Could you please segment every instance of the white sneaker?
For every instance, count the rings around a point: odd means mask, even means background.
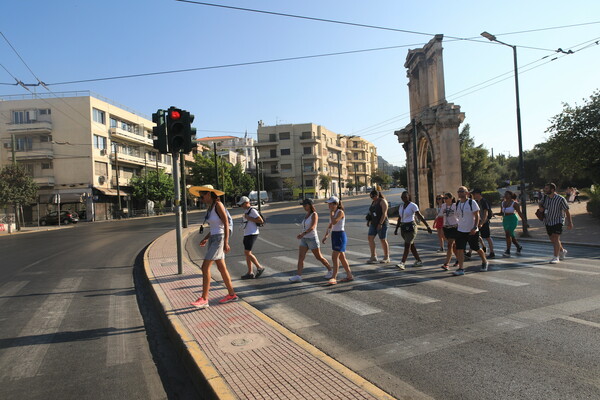
[[[333,275],[333,271],[332,270],[328,270],[328,271],[324,277],[326,279],[331,279]]]
[[[383,259],[379,262],[385,264],[391,263],[391,259],[388,257]]]
[[[405,270],[405,264],[401,262],[401,263],[396,264],[396,267],[400,269],[401,270]]]
[[[377,258],[378,257],[372,257],[366,262],[369,264],[375,264],[379,262]]]
[[[300,282],[302,281],[302,277],[299,275],[295,275],[289,278],[289,280],[290,282],[295,283]]]
[[[413,267],[421,267],[423,266],[423,262],[419,260],[420,261],[415,261],[413,265]]]
[[[559,261],[559,257],[553,257],[550,261],[549,263],[551,264],[555,264],[559,263],[560,259]]]
[[[568,252],[565,248],[564,250],[560,251],[559,254],[559,260],[564,260]]]

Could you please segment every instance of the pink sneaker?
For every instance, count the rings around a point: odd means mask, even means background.
[[[209,306],[209,302],[201,297],[194,302],[190,303],[194,307],[203,309],[204,308],[208,308]]]
[[[223,304],[231,302],[235,302],[239,300],[239,297],[235,294],[233,295],[228,295],[219,301],[220,304]]]

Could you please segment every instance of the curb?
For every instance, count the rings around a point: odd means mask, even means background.
[[[148,254],[154,243],[154,240],[145,250],[143,259],[144,265],[144,273],[152,289],[152,296],[156,304],[162,312],[160,314],[164,324],[167,329],[169,337],[176,348],[179,357],[183,360],[185,368],[192,377],[192,380],[199,393],[205,394],[211,399],[220,400],[233,400],[237,398],[213,365],[203,352],[199,345],[186,328],[180,321],[178,317],[170,314],[171,304],[156,279],[149,265],[148,258]],[[169,233],[169,232],[159,237],[159,238]],[[186,240],[188,235],[182,241]]]

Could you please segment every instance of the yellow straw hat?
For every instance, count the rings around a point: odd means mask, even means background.
[[[194,196],[199,197],[201,192],[214,192],[217,196],[221,196],[225,194],[224,192],[216,189],[211,185],[205,185],[201,186],[193,186],[188,189],[189,193]]]

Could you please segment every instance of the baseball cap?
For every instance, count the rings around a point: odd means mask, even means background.
[[[242,196],[237,203],[238,206],[240,206],[247,202],[250,202],[250,199],[246,196]]]
[[[313,200],[309,198],[305,198],[300,204],[301,205],[313,205],[314,203],[314,201]]]
[[[470,193],[475,194],[481,194],[482,192],[482,190],[477,188],[474,189],[470,191],[472,192]]]
[[[339,199],[335,196],[331,196],[326,202],[327,203],[339,203]]]

